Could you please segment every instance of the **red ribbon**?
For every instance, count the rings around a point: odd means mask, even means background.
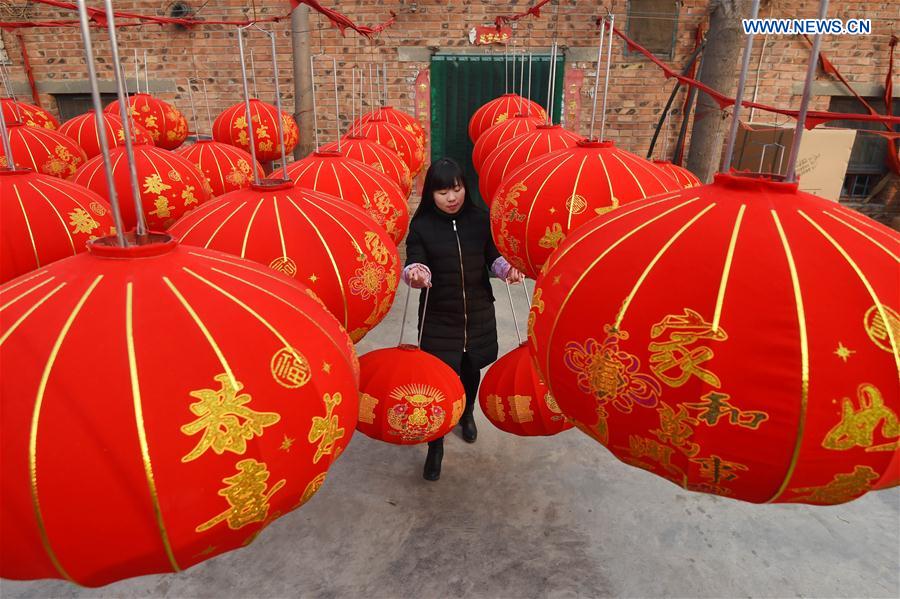
[[[541,0],[524,12],[510,15],[500,15],[495,18],[495,25],[499,31],[502,26],[529,16],[540,17],[540,8],[550,2],[550,0]]]

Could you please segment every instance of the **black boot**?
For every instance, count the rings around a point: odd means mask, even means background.
[[[441,472],[441,466],[443,454],[443,443],[437,443],[433,442],[429,444],[428,452],[424,466],[423,477],[429,481],[435,481],[439,480]]]
[[[477,428],[475,424],[473,413],[464,413],[461,418],[459,423],[462,430],[462,436],[464,440],[469,443],[474,443],[477,438]]]

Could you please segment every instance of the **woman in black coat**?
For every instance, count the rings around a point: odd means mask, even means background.
[[[491,236],[489,213],[470,199],[462,170],[454,160],[443,158],[431,164],[426,174],[421,203],[412,219],[406,243],[407,257],[402,279],[414,288],[429,287],[426,315],[425,294],[420,293],[419,324],[422,339],[421,349],[438,357],[459,375],[466,393],[466,406],[460,420],[464,440],[473,443],[477,436],[474,414],[481,369],[497,359],[498,349],[494,302],[489,277],[491,273],[512,283],[522,282],[524,276],[500,256]],[[428,480],[439,480],[443,453],[443,438],[430,442],[423,475]]]

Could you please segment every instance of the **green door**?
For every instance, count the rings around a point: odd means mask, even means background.
[[[469,191],[477,202],[482,202],[478,188],[478,178],[473,166],[471,157],[474,146],[468,136],[468,124],[471,117],[478,108],[505,93],[506,77],[504,72],[505,64],[503,55],[434,55],[431,60],[431,161],[444,157],[450,157],[458,161],[463,167],[470,187]],[[550,55],[533,55],[531,71],[531,98],[543,106],[547,106],[547,86],[550,68]],[[559,57],[557,63],[556,87],[553,120],[558,124],[562,101],[564,68],[564,59]],[[526,96],[529,82],[526,78],[525,91]]]

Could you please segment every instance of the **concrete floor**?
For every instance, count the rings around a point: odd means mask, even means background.
[[[390,446],[357,434],[319,493],[307,505],[275,522],[249,547],[213,559],[178,575],[145,576],[96,589],[82,589],[61,581],[1,582],[2,598],[51,597],[386,597],[900,597],[900,489],[881,491],[846,505],[825,508],[796,505],[757,506],[688,492],[650,474],[622,464],[599,445],[575,429],[551,438],[525,439],[499,432],[479,414],[479,439],[468,446],[455,434],[447,438],[442,480],[431,484],[420,477],[425,448]],[[360,353],[396,343],[405,292],[403,288],[389,317],[361,343]],[[502,353],[517,344],[505,289],[495,280]],[[521,317],[525,316],[521,289],[515,290]],[[407,328],[407,340],[413,340],[415,325]]]

